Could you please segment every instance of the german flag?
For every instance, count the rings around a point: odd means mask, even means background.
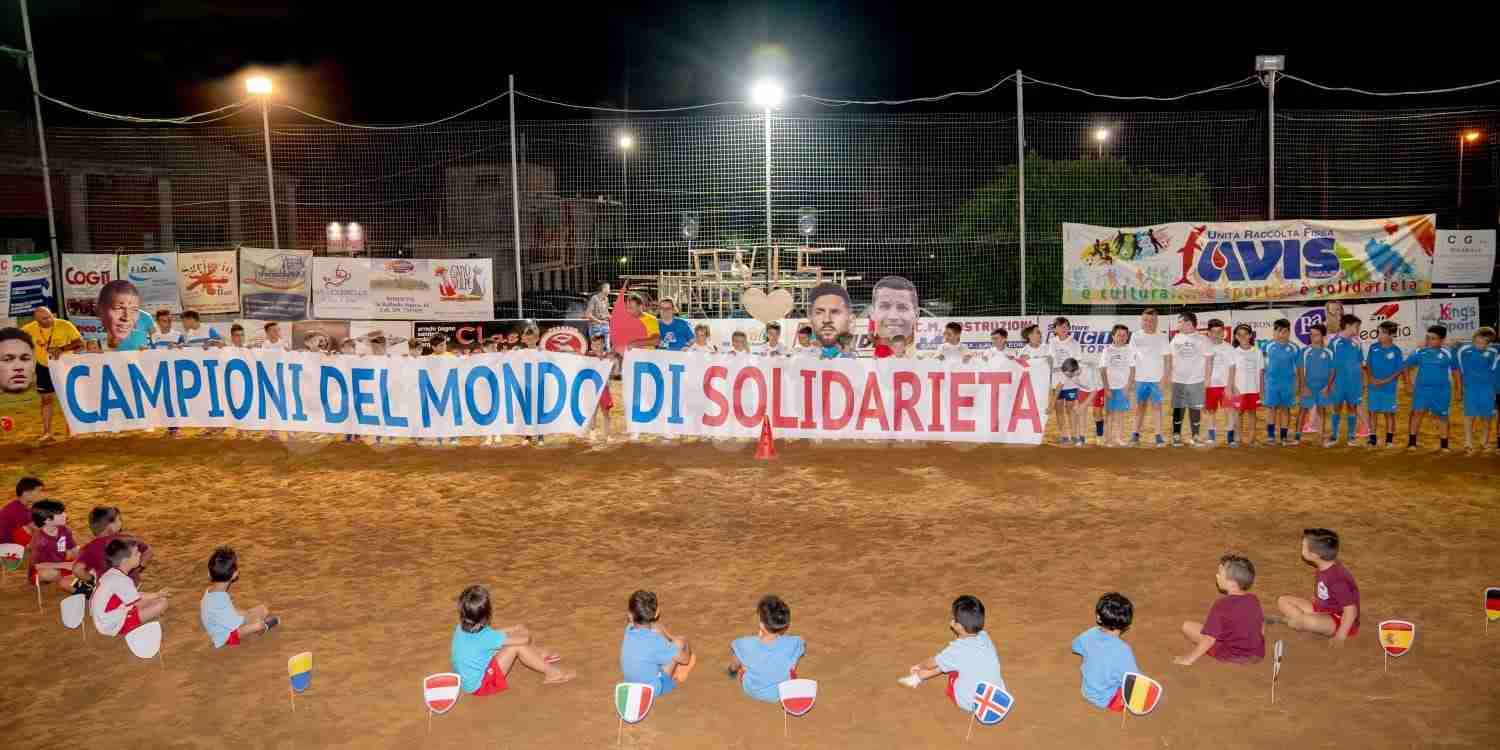
[[[1411,622],[1392,620],[1380,623],[1379,628],[1380,641],[1383,648],[1390,656],[1401,656],[1409,651],[1415,636],[1415,627]]]
[[[1500,621],[1500,587],[1488,587],[1485,592],[1485,604],[1486,616],[1488,621]]]
[[[1159,683],[1148,677],[1135,673],[1125,673],[1123,680],[1122,689],[1123,703],[1130,712],[1140,716],[1151,712],[1158,704],[1162,695],[1162,688]]]

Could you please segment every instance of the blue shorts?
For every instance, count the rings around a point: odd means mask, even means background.
[[[656,693],[656,699],[669,694],[676,686],[675,681],[665,674],[659,674],[657,678]]]
[[[1324,408],[1332,406],[1335,402],[1334,396],[1332,394],[1325,396],[1322,388],[1314,390],[1310,395],[1303,395],[1300,400],[1300,406],[1305,409],[1315,407]]]
[[[1447,389],[1417,389],[1413,394],[1412,411],[1425,411],[1444,418],[1448,417],[1451,401],[1451,392]]]
[[[1482,389],[1469,389],[1465,388],[1463,399],[1464,416],[1471,417],[1492,418],[1495,413],[1495,399],[1492,395],[1492,390]]]
[[[1131,403],[1123,388],[1117,388],[1113,389],[1109,389],[1106,404],[1106,410],[1111,413],[1124,412],[1128,412],[1131,408]]]
[[[1135,400],[1138,405],[1148,403],[1152,403],[1160,405],[1163,401],[1163,394],[1159,383],[1153,382],[1137,382],[1136,387]]]
[[[1368,404],[1370,412],[1384,414],[1394,414],[1397,410],[1397,392],[1395,381],[1381,386],[1373,386],[1369,387]]]
[[[1332,391],[1331,400],[1332,405],[1343,405],[1358,406],[1361,402],[1363,387],[1362,379],[1356,375],[1352,378],[1340,376],[1336,378]]]
[[[1074,402],[1078,400],[1078,388],[1059,389],[1057,400],[1060,401]]]
[[[1295,405],[1295,383],[1290,380],[1283,381],[1267,378],[1265,384],[1265,392],[1262,398],[1263,405],[1269,408],[1290,408]]]

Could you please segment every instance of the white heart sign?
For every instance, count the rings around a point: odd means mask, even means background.
[[[767,293],[758,288],[750,288],[741,295],[741,304],[750,316],[761,323],[768,324],[786,317],[793,309],[794,301],[790,292],[784,289],[775,289]]]

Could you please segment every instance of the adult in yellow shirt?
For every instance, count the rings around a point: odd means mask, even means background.
[[[51,359],[65,352],[78,351],[84,349],[84,342],[78,330],[71,322],[57,318],[46,306],[38,306],[32,312],[33,320],[21,328],[32,337],[36,366],[36,385],[40,398],[42,441],[49,441],[53,438],[51,426],[55,388],[50,374],[49,365]]]

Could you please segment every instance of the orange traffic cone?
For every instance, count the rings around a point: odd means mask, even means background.
[[[759,460],[775,460],[777,456],[769,418],[765,418],[763,424],[756,451],[755,458]]]
[[[1299,430],[1301,433],[1308,434],[1318,433],[1321,428],[1321,420],[1316,405],[1307,411],[1301,424]]]

